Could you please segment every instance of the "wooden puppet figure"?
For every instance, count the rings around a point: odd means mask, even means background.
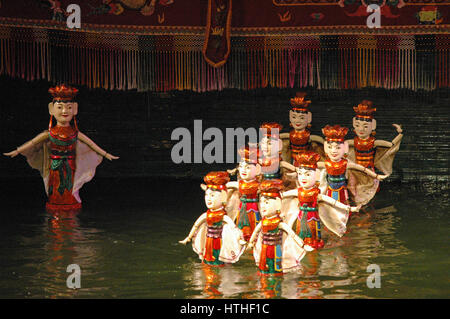
[[[353,108],[357,115],[353,119],[353,127],[356,135],[353,140],[348,140],[349,148],[349,159],[364,167],[373,171],[377,168],[385,174],[391,174],[393,162],[395,155],[399,149],[402,137],[402,131],[401,126],[397,124],[393,124],[399,134],[394,139],[392,142],[376,139],[375,138],[376,121],[373,116],[376,109],[371,101],[364,100],[357,106]],[[378,181],[372,179],[358,172],[352,172],[352,179],[353,183],[349,182],[348,187],[356,203],[365,205],[373,198],[379,187]]]
[[[322,129],[322,131],[326,138],[324,145],[324,147],[327,158],[324,162],[319,162],[317,167],[326,169],[325,180],[322,177],[322,192],[334,199],[344,204],[347,204],[349,199],[347,187],[347,183],[348,169],[357,170],[373,179],[384,180],[389,175],[379,175],[361,165],[355,163],[346,159],[345,156],[349,148],[348,143],[344,140],[348,130],[348,128],[337,125],[333,126],[328,125]]]
[[[242,231],[244,235],[244,239],[248,240],[259,222],[261,218],[258,206],[258,191],[259,183],[258,178],[261,172],[261,167],[258,162],[259,154],[258,148],[253,146],[245,146],[238,150],[238,152],[241,158],[238,169],[240,179],[236,182],[234,181],[227,183],[227,188],[238,190],[240,201],[239,207],[236,213],[231,213],[232,216],[236,216],[236,224]]]
[[[204,178],[205,184],[201,184],[202,188],[205,192],[205,202],[208,210],[199,217],[192,228],[188,236],[179,243],[185,244],[192,240],[193,250],[205,264],[213,266],[221,266],[227,263],[234,263],[238,261],[245,248],[246,243],[243,239],[241,230],[236,227],[232,219],[226,214],[225,207],[227,198],[226,183],[230,181],[228,172],[210,172]]]
[[[261,213],[263,217],[260,223],[258,224],[249,241],[249,248],[253,248],[253,255],[260,274],[265,275],[281,275],[285,272],[292,270],[298,267],[307,250],[310,251],[314,249],[304,246],[303,242],[292,230],[288,225],[283,222],[280,216],[281,202],[280,193],[283,188],[283,181],[276,179],[271,180],[264,180],[260,185],[260,201]]]
[[[280,138],[280,132],[283,127],[279,124],[274,122],[269,123],[264,123],[260,126],[260,130],[262,133],[262,138],[260,142],[260,154],[259,163],[261,167],[261,171],[262,179],[283,179],[286,187],[287,182],[286,181],[285,169],[287,162],[283,161],[281,156],[283,145],[282,141]]]
[[[279,136],[283,141],[283,158],[286,162],[293,163],[293,155],[306,151],[314,150],[316,152],[324,156],[322,145],[324,142],[323,138],[319,136],[310,134],[310,130],[312,118],[312,114],[308,108],[311,102],[310,100],[305,100],[306,93],[300,91],[295,97],[290,99],[291,107],[289,114],[290,124],[292,127],[291,133],[283,133]]]
[[[322,194],[316,183],[319,174],[318,165],[320,158],[319,154],[312,152],[303,152],[305,153],[295,154],[295,159],[294,163],[298,177],[299,189],[283,192],[283,201],[290,196],[297,196],[297,211],[286,212],[288,225],[292,226],[294,231],[306,244],[318,249],[324,247],[324,242],[321,236],[322,229],[321,222],[323,222],[328,229],[340,237],[346,232],[346,225],[350,211],[358,211],[360,207],[351,207],[340,202],[326,195]]]
[[[261,155],[259,159],[259,163],[261,166],[261,173],[263,179],[277,179],[281,178],[280,163],[281,165],[282,160],[281,160],[282,142],[279,137],[282,125],[273,122],[271,123],[264,123],[260,126],[260,130],[262,133],[262,137],[260,143],[260,147]]]
[[[81,200],[79,196],[79,190],[83,184],[91,180],[95,174],[95,170],[105,156],[109,160],[118,159],[118,157],[109,154],[98,146],[85,135],[78,130],[76,119],[78,111],[78,104],[73,100],[79,90],[75,88],[61,85],[49,89],[49,93],[53,96],[53,101],[48,105],[50,116],[49,130],[38,135],[15,150],[4,155],[14,157],[20,154],[24,155],[31,167],[39,170],[43,178],[48,199],[46,206],[48,211],[71,210],[79,210],[81,206]],[[56,121],[56,125],[53,125],[53,117]]]

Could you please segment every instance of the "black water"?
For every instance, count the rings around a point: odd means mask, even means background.
[[[154,179],[112,180],[97,179],[86,185],[81,192],[84,206],[82,213],[72,216],[57,216],[46,213],[44,209],[45,199],[41,182],[38,177],[25,180],[3,180],[1,192],[2,211],[0,216],[0,298],[253,298],[446,298],[450,297],[449,218],[450,201],[447,184],[423,185],[384,184],[368,211],[354,216],[349,225],[349,232],[341,239],[329,235],[324,249],[308,254],[303,260],[303,269],[275,278],[260,277],[251,255],[246,253],[236,265],[211,269],[203,266],[189,244],[185,246],[176,243],[186,236],[196,218],[205,210],[202,191],[197,180]],[[81,269],[81,289],[68,289],[66,283],[69,273],[65,270],[69,264],[78,264]],[[379,265],[381,272],[381,288],[367,288],[367,277],[373,273],[366,271],[370,264]]]

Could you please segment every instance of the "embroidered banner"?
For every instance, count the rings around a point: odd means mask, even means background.
[[[229,55],[230,51],[231,16],[232,12],[232,0],[208,0],[207,22],[206,27],[206,33],[203,51],[204,57],[209,64],[214,67],[220,67],[225,63]]]
[[[81,3],[81,29],[68,29],[66,22],[69,15],[66,11],[67,5],[76,1],[18,0],[0,2],[0,73],[29,80],[44,79],[57,83],[65,82],[74,85],[85,85],[90,88],[150,90],[154,91],[191,90],[200,92],[227,88],[250,89],[269,87],[287,88],[308,86],[339,89],[368,87],[421,89],[431,90],[449,86],[450,33],[449,14],[450,1],[446,0],[423,2],[403,0],[404,6],[399,7],[400,1],[378,1],[382,5],[381,28],[369,29],[366,24],[366,5],[377,1],[345,0],[331,3],[325,0],[301,1],[262,0],[220,1],[211,0],[209,11],[204,0],[95,0]],[[227,20],[219,20],[220,7],[224,2]]]

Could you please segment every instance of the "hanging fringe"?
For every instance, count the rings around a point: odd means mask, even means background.
[[[200,92],[230,88],[248,90],[269,87],[279,88],[314,87],[321,89],[352,89],[370,87],[392,89],[431,90],[450,87],[449,71],[450,67],[450,34],[385,36],[367,35],[325,36],[269,36],[235,37],[231,39],[231,50],[227,63],[217,68],[210,66],[203,57],[202,48],[204,38],[200,35],[142,36],[105,35],[93,37],[59,31],[26,29],[0,26],[0,74],[31,81],[44,79],[56,83],[67,83],[95,88],[164,92],[174,90],[189,90]]]

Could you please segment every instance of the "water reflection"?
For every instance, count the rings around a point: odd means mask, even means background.
[[[238,282],[245,282],[244,277],[235,269],[231,265],[226,265],[223,267],[212,267],[202,263],[194,266],[191,274],[188,273],[186,280],[192,284],[196,289],[200,288],[202,291],[200,298],[206,298],[210,299],[219,298],[232,298],[243,291],[242,287]]]
[[[204,265],[200,267],[192,266],[193,273],[186,275],[187,281],[191,280],[194,287],[202,290],[202,298],[228,298],[232,297],[249,298],[367,298],[367,291],[366,280],[368,275],[367,268],[370,264],[377,263],[380,258],[404,255],[410,253],[401,240],[396,238],[396,224],[400,219],[395,213],[395,207],[391,206],[380,209],[370,207],[359,214],[354,214],[348,225],[348,232],[342,239],[325,232],[326,246],[321,250],[308,253],[302,261],[302,266],[298,271],[278,277],[264,276],[258,276],[256,267],[253,262],[245,262],[250,257],[244,255],[239,263],[243,262],[249,266],[241,266],[231,265],[221,268],[212,268]],[[394,261],[387,265],[382,265],[383,278],[401,271]]]
[[[42,287],[44,297],[54,298],[63,297],[76,297],[80,295],[85,295],[90,289],[83,287],[84,280],[92,273],[91,269],[99,267],[96,248],[90,237],[97,235],[98,230],[94,229],[87,229],[81,226],[77,211],[60,211],[58,212],[46,212],[42,231],[43,249],[39,256],[42,260],[38,268],[38,272],[34,278],[35,285]],[[81,289],[71,289],[67,288],[66,280],[71,273],[67,273],[67,265],[76,264],[80,266],[81,270]],[[42,297],[39,293],[38,297]]]

